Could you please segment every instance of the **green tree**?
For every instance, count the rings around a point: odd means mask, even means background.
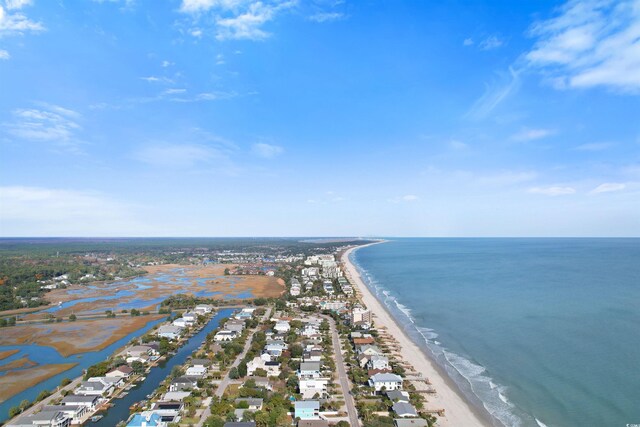
[[[77,316],[76,315],[72,313],[69,317],[69,321],[73,322],[77,320]]]

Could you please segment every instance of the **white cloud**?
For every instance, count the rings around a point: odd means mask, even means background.
[[[77,139],[76,134],[81,128],[77,121],[82,116],[74,111],[55,105],[40,103],[39,108],[25,109],[17,109],[12,112],[14,118],[13,122],[2,124],[9,134],[23,140],[52,142],[59,146],[65,147],[71,150],[77,150],[80,143]]]
[[[296,0],[278,0],[266,1],[244,0],[183,0],[179,11],[192,15],[195,23],[199,21],[204,14],[208,16],[207,22],[211,21],[215,22],[215,33],[218,40],[238,39],[255,40],[262,40],[270,36],[270,33],[263,29],[264,25],[274,19],[281,11],[292,8],[297,2]],[[202,37],[203,31],[197,27],[190,31],[193,36]]]
[[[402,200],[406,202],[411,202],[415,201],[419,199],[419,197],[415,195],[410,194],[402,197]]]
[[[21,9],[25,6],[31,5],[33,3],[32,0],[6,0],[5,2],[7,10]]]
[[[171,95],[182,94],[186,93],[186,89],[182,88],[171,88],[164,91],[163,94],[167,95]]]
[[[3,224],[3,235],[12,236],[33,236],[40,235],[53,236],[106,235],[135,235],[140,232],[140,225],[133,221],[131,215],[132,207],[124,204],[98,192],[23,186],[0,186],[0,219]]]
[[[555,196],[570,195],[576,193],[576,191],[573,187],[563,186],[551,186],[549,187],[535,187],[528,189],[529,193],[536,194],[540,194],[550,196]]]
[[[163,60],[165,61],[162,61],[161,66],[164,68],[166,68],[170,66],[174,65],[174,63],[167,60]]]
[[[590,194],[596,194],[603,193],[620,191],[625,189],[626,188],[626,184],[622,183],[604,183],[594,188],[591,192],[590,190]]]
[[[520,73],[521,72],[509,67],[509,74],[501,76],[501,83],[486,87],[485,92],[474,104],[471,108],[464,116],[474,120],[480,120],[486,118],[503,102],[520,87]]]
[[[265,158],[273,158],[283,153],[284,149],[280,146],[263,143],[257,143],[252,145],[251,151],[254,155]]]
[[[551,80],[556,88],[584,88],[602,86],[626,92],[640,92],[640,2],[633,0],[612,1],[608,0],[570,0],[559,9],[557,14],[554,18],[534,23],[529,32],[536,40],[534,48],[524,56],[530,65],[541,69],[552,76]]]
[[[41,32],[45,30],[44,26],[39,22],[32,21],[23,14],[18,12],[12,13],[8,11],[18,7],[10,7],[7,3],[7,12],[0,4],[0,38],[4,36],[21,35],[27,32],[35,32],[33,33]],[[16,4],[11,3],[11,6],[16,6],[21,2],[16,2]]]
[[[0,60],[7,60],[11,57],[8,51],[0,49]]]
[[[480,42],[479,47],[483,50],[492,50],[500,47],[505,43],[501,39],[494,35],[488,37]]]
[[[466,46],[470,46],[474,44],[474,42],[472,38],[466,38],[465,40],[464,38],[463,45]]]
[[[320,23],[329,22],[345,19],[346,15],[339,12],[320,12],[312,15],[308,17],[309,20]]]
[[[516,134],[512,136],[512,139],[516,141],[530,141],[544,138],[555,134],[555,130],[545,129],[524,129]]]
[[[216,57],[216,65],[224,65],[226,62],[223,54],[217,54]]]
[[[607,142],[604,142],[600,143],[588,143],[577,146],[575,149],[579,151],[600,151],[605,150],[611,147],[614,144]]]

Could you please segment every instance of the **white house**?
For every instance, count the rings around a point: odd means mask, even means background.
[[[239,335],[237,333],[233,331],[223,330],[218,332],[217,332],[214,337],[214,341],[218,342],[229,341],[230,341],[234,339]]]
[[[389,361],[387,357],[385,356],[373,355],[369,360],[369,361],[367,365],[369,369],[376,370],[380,370],[389,369]]]
[[[173,325],[161,325],[157,331],[157,335],[162,338],[167,338],[171,340],[178,339],[181,335],[184,328]]]
[[[400,376],[390,373],[377,373],[369,378],[368,382],[370,387],[372,387],[377,393],[383,390],[397,390],[402,388],[403,380]]]
[[[289,332],[290,328],[289,322],[280,320],[281,321],[277,321],[273,329],[280,333],[285,333]]]
[[[321,362],[302,362],[299,367],[298,376],[300,378],[320,378],[321,374],[320,373],[320,368]]]
[[[211,313],[213,311],[213,307],[211,305],[205,304],[199,304],[201,305],[197,305],[194,309],[194,312],[202,315]]]
[[[328,378],[308,378],[304,379],[299,379],[299,391],[301,394],[303,399],[311,399],[317,396],[316,394],[321,398],[325,397],[327,390]]]

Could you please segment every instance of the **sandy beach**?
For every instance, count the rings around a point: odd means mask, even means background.
[[[478,410],[469,405],[457,390],[455,384],[447,377],[441,373],[427,355],[408,337],[386,309],[369,290],[362,280],[356,268],[349,260],[350,253],[364,246],[354,248],[348,249],[342,256],[342,261],[346,268],[348,276],[354,285],[359,289],[362,301],[373,313],[373,320],[376,327],[386,329],[387,333],[395,338],[401,347],[400,356],[426,378],[430,381],[432,387],[438,392],[434,395],[427,395],[427,401],[424,409],[431,410],[445,409],[445,417],[438,417],[438,426],[462,426],[467,427],[492,425]],[[414,380],[414,384],[418,390],[427,386],[423,383]]]

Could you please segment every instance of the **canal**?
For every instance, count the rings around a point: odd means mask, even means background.
[[[130,414],[130,406],[137,402],[147,399],[147,395],[152,394],[164,379],[169,376],[174,366],[181,366],[193,352],[200,347],[207,334],[216,328],[222,318],[229,317],[234,309],[223,309],[218,312],[209,322],[204,328],[192,337],[180,348],[174,356],[151,369],[143,383],[140,383],[130,390],[128,394],[123,398],[111,400],[113,405],[107,412],[101,413],[105,417],[94,423],[88,421],[87,425],[94,427],[115,427],[119,422],[127,420]]]

